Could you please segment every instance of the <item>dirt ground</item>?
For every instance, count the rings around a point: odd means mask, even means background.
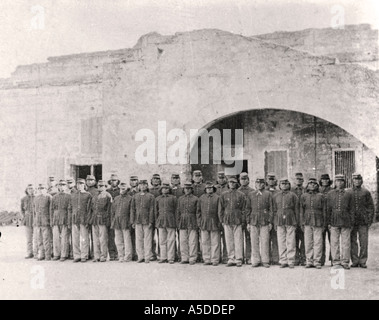
[[[110,262],[102,263],[73,263],[71,259],[64,262],[28,260],[24,259],[26,246],[23,227],[9,226],[0,226],[1,235],[0,242],[0,299],[158,299],[193,299],[197,300],[210,299],[352,299],[379,299],[379,223],[370,228],[368,269],[353,269],[334,273],[329,264],[320,270],[297,267],[293,269],[280,269],[277,265],[267,269],[248,266],[227,268],[224,264],[216,267],[199,264],[193,266],[176,264],[172,265],[153,262],[146,264]]]

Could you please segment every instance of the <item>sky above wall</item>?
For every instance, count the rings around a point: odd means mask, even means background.
[[[154,31],[166,35],[178,32],[209,28],[216,28],[247,36],[280,31],[292,31],[310,28],[324,28],[352,24],[369,23],[375,29],[379,28],[379,0],[342,0],[338,1],[322,0],[197,0],[47,0],[1,0],[0,5],[0,78],[9,77],[18,65],[46,62],[47,57],[86,52],[110,50],[133,47],[142,35]]]

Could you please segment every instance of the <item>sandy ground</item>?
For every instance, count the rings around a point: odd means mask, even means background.
[[[280,269],[277,265],[268,269],[248,266],[227,268],[224,264],[216,267],[199,264],[193,266],[176,264],[172,265],[153,262],[146,264],[110,262],[102,263],[73,263],[71,259],[64,262],[28,260],[24,259],[25,253],[25,239],[23,227],[10,226],[0,227],[2,234],[0,241],[0,299],[163,299],[328,299],[379,299],[379,223],[370,229],[370,240],[368,269],[353,269],[334,274],[329,264],[320,270],[297,267],[293,269]]]

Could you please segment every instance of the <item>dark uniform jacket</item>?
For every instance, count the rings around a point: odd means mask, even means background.
[[[246,218],[247,223],[254,226],[264,226],[270,224],[268,223],[273,223],[273,199],[272,195],[269,191],[265,190],[259,191],[261,190],[255,190],[257,191],[250,192],[247,197],[247,201]]]
[[[177,198],[170,194],[162,194],[155,199],[155,210],[156,228],[176,228],[177,222]]]
[[[48,189],[48,193],[52,196],[53,196],[59,193],[59,191],[57,187],[49,187]]]
[[[85,225],[89,224],[91,217],[92,202],[92,198],[91,194],[85,191],[81,192],[77,191],[71,194],[71,204],[72,212],[69,219],[73,224],[77,225],[81,224]]]
[[[319,187],[319,191],[324,197],[325,199],[326,197],[326,195],[332,190],[334,190],[329,186],[321,186]]]
[[[132,198],[131,213],[131,224],[141,224],[145,225],[150,224],[154,224],[155,220],[154,210],[155,208],[155,199],[154,195],[149,192],[144,193],[140,192],[135,194]]]
[[[69,217],[71,210],[71,195],[65,192],[61,192],[52,197],[50,212],[51,216],[50,221],[50,225],[52,226],[56,225],[61,226],[63,225],[66,226],[71,224],[71,221],[69,221]]]
[[[230,189],[223,193],[220,197],[220,202],[221,206],[220,213],[220,222],[229,225],[238,225],[245,224],[246,222],[245,212],[246,208],[246,196],[241,192],[237,190]]]
[[[203,183],[198,183],[200,184],[193,183],[193,195],[199,198],[202,194],[205,194],[205,184]]]
[[[198,201],[197,212],[197,217],[198,225],[201,230],[212,231],[220,231],[221,225],[219,218],[221,208],[219,196],[214,193],[212,194],[202,194]]]
[[[49,193],[45,195],[40,195],[36,196],[35,201],[35,216],[33,220],[34,224],[34,226],[40,227],[44,227],[49,226],[50,228],[50,207],[52,199],[52,197]]]
[[[35,212],[35,196],[26,195],[26,196],[21,199],[21,209],[22,219],[23,217],[22,225],[30,227],[33,227],[33,220]]]
[[[116,188],[112,188],[112,187],[105,190],[112,196],[112,200],[116,198],[116,197],[120,195],[120,188],[117,186]]]
[[[255,189],[249,186],[242,186],[238,188],[238,190],[244,193],[246,197],[247,197],[249,193],[255,190]]]
[[[290,190],[297,195],[300,200],[301,195],[305,193],[306,193],[306,189],[302,186],[299,187],[297,186],[294,187]]]
[[[185,195],[181,196],[178,200],[177,211],[177,217],[178,221],[177,224],[177,228],[179,229],[198,230],[197,217],[198,198],[192,194],[188,194],[190,195]]]
[[[111,211],[111,228],[121,230],[125,230],[130,229],[131,223],[131,213],[132,197],[127,193],[123,193],[125,194],[121,194],[115,198],[112,204]]]
[[[215,185],[216,189],[216,194],[220,196],[222,193],[228,190],[229,190],[228,184],[226,182],[224,185],[218,184]]]
[[[92,197],[96,196],[100,192],[98,188],[94,186],[90,186],[92,187],[87,187],[87,190],[86,191],[91,194]]]
[[[358,188],[354,187],[348,191],[352,195],[351,198],[352,203],[351,204],[351,208],[354,215],[354,226],[368,225],[372,224],[374,219],[374,205],[372,197],[370,192],[366,189],[362,187]]]
[[[354,225],[354,213],[351,207],[352,203],[351,199],[353,194],[344,189],[334,189],[327,194],[327,223],[333,227],[350,228]]]
[[[106,192],[101,192],[96,195],[92,198],[92,205],[91,224],[94,225],[104,225],[108,227],[110,226],[111,220],[111,216],[110,218],[111,213],[112,197],[109,193],[105,191]]]
[[[134,187],[136,188],[130,188],[127,193],[129,195],[132,197],[137,193],[139,192],[138,187]]]
[[[185,194],[184,193],[183,187],[179,186],[181,185],[176,186],[172,185],[172,195],[176,196],[178,199]]]
[[[274,201],[274,224],[277,226],[296,226],[300,223],[299,210],[299,200],[295,193],[288,191],[283,191],[281,190],[275,194],[273,199]]]
[[[316,227],[326,227],[326,201],[324,197],[321,193],[313,192],[309,191],[309,192],[302,194],[300,198],[300,225],[304,225]]]
[[[157,185],[159,186],[153,186],[149,187],[149,192],[156,198],[161,195],[160,190],[161,186]]]

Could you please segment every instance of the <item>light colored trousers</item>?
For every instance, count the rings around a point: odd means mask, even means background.
[[[106,225],[93,225],[92,227],[92,231],[94,251],[94,259],[98,259],[102,258],[107,259],[108,255],[108,229]]]
[[[161,260],[165,260],[174,261],[175,259],[175,247],[176,229],[174,228],[159,228],[159,240],[160,254],[160,258]]]
[[[27,253],[28,256],[33,255],[34,257],[38,257],[38,249],[41,248],[43,249],[43,241],[41,237],[38,237],[38,234],[36,230],[36,227],[32,228],[34,227],[25,226],[26,241]]]
[[[293,265],[295,264],[296,250],[296,236],[295,232],[296,230],[296,226],[289,226],[283,225],[285,226],[277,226],[277,232],[279,252],[280,264],[285,265],[283,264]]]
[[[131,233],[129,229],[124,230],[118,229],[114,229],[115,235],[115,243],[117,248],[118,256],[118,257],[121,262],[122,260],[126,262],[132,261],[132,254],[133,250],[132,245]]]
[[[333,262],[333,265],[348,265],[350,261],[351,239],[350,237],[351,233],[351,228],[331,227],[331,250]],[[341,239],[341,244],[339,243]]]
[[[73,226],[72,224],[72,233],[73,249],[74,259],[88,259],[89,247],[89,234],[88,227],[85,225],[81,225],[83,224],[78,225],[74,224]]]
[[[243,254],[243,237],[242,226],[240,225],[228,225],[224,224],[224,228],[226,244],[228,256],[228,263],[232,263],[241,262],[242,264]]]
[[[68,258],[69,250],[69,231],[67,226],[65,225],[57,226],[59,225],[54,225],[52,229],[53,229],[53,249],[54,257]]]
[[[220,231],[213,231],[201,230],[202,252],[203,259],[205,263],[209,263],[210,262],[215,263],[219,263],[220,257]]]
[[[251,261],[252,265],[263,263],[268,265],[270,261],[269,253],[270,237],[269,225],[263,226],[255,226],[251,225],[250,228],[251,250]]]
[[[180,249],[181,257],[181,261],[188,262],[188,261],[192,262],[196,262],[198,250],[198,234],[197,230],[186,230],[182,229],[184,230],[179,230]]]
[[[369,229],[368,225],[360,225],[362,226],[357,226],[352,229],[351,234],[351,259],[353,264],[360,264],[365,265],[367,261],[368,257],[368,245]],[[359,248],[358,245],[358,235],[359,237]]]
[[[51,259],[51,255],[50,236],[50,227],[44,226],[40,226],[38,227],[34,227],[33,233],[34,231],[35,235],[35,241],[38,241],[38,258],[42,258]]]
[[[317,227],[305,225],[304,228],[305,251],[306,255],[306,264],[309,265],[315,265],[313,266],[321,265],[321,261],[323,249],[323,233],[324,227]]]
[[[145,261],[149,261],[152,256],[152,250],[153,228],[148,225],[136,224],[135,226],[136,240],[136,249],[138,257],[138,260],[142,260],[145,259]]]

